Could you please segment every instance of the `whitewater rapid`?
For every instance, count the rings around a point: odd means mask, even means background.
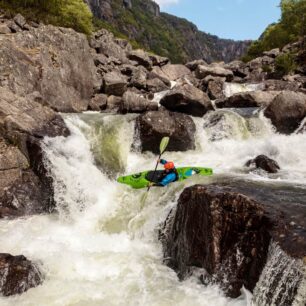
[[[216,173],[214,177],[195,177],[182,183],[175,183],[164,189],[152,189],[145,206],[141,210],[140,201],[143,191],[133,190],[127,186],[117,184],[115,178],[120,174],[137,172],[154,168],[156,157],[150,153],[141,154],[136,150],[131,150],[131,145],[134,141],[134,123],[135,115],[112,115],[92,113],[64,115],[65,121],[71,132],[71,137],[44,138],[43,146],[46,156],[46,162],[54,181],[57,213],[13,220],[0,220],[0,243],[3,251],[16,255],[22,254],[37,263],[45,276],[44,284],[21,295],[8,298],[0,297],[0,305],[130,305],[169,306],[176,305],[187,306],[191,305],[238,306],[250,305],[251,294],[244,290],[241,297],[237,299],[227,299],[217,286],[202,286],[195,276],[180,283],[174,271],[164,265],[161,245],[158,240],[158,230],[170,211],[174,207],[181,192],[186,187],[198,182],[205,184],[227,178],[241,178],[252,181],[265,181],[275,185],[283,185],[298,186],[306,189],[306,161],[304,157],[306,150],[306,135],[298,134],[287,136],[276,134],[268,120],[254,110],[250,110],[252,116],[243,116],[232,110],[217,110],[223,118],[217,127],[202,128],[210,122],[211,113],[202,118],[194,118],[197,129],[196,140],[196,151],[166,153],[163,157],[173,160],[177,166],[190,165],[212,167]],[[268,175],[259,171],[249,171],[244,167],[245,161],[260,154],[265,154],[277,160],[282,170],[278,174]],[[136,216],[136,222],[129,222]]]

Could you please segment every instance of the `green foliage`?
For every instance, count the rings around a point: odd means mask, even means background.
[[[0,8],[4,9],[13,15],[17,13],[21,13],[27,18],[37,21],[41,21],[52,24],[57,26],[70,27],[80,32],[90,35],[93,29],[92,22],[92,14],[83,0],[8,0],[0,0]]]
[[[298,40],[300,36],[306,35],[306,0],[281,0],[280,6],[282,11],[282,15],[280,20],[277,24],[273,24],[268,27],[260,38],[251,45],[248,51],[246,58],[251,59],[255,58],[261,55],[263,51],[270,50],[274,48],[281,48],[287,44]]]
[[[288,53],[286,54],[282,54],[277,57],[275,61],[275,70],[278,74],[283,75],[289,74],[290,73],[294,71],[297,67],[296,63],[295,62],[295,58],[293,54]]]

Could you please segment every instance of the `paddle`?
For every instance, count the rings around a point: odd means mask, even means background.
[[[159,162],[160,159],[162,155],[165,151],[168,145],[170,138],[168,137],[163,137],[160,144],[160,153],[154,170],[153,177],[152,181],[154,181],[156,172]],[[148,186],[147,191],[143,196],[141,200],[141,207],[143,207],[145,201],[148,195],[149,189],[150,191],[151,186]]]

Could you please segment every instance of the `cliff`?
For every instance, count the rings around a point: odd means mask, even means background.
[[[135,41],[143,47],[160,55],[168,57],[174,62],[185,62],[196,59],[202,58],[208,62],[217,61],[223,61],[227,62],[239,58],[244,55],[251,41],[237,41],[225,39],[221,39],[216,36],[208,34],[199,30],[195,25],[187,20],[165,13],[161,13],[158,5],[154,2],[150,0],[117,0],[113,1],[107,0],[86,0],[95,16],[107,24],[113,31],[122,33],[130,39]]]

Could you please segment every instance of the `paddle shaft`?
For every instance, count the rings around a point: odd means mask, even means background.
[[[154,182],[156,171],[160,160],[162,155],[162,153],[161,153],[158,158],[155,169],[154,170],[153,177],[152,181]],[[150,190],[151,186],[148,186],[147,192]]]

